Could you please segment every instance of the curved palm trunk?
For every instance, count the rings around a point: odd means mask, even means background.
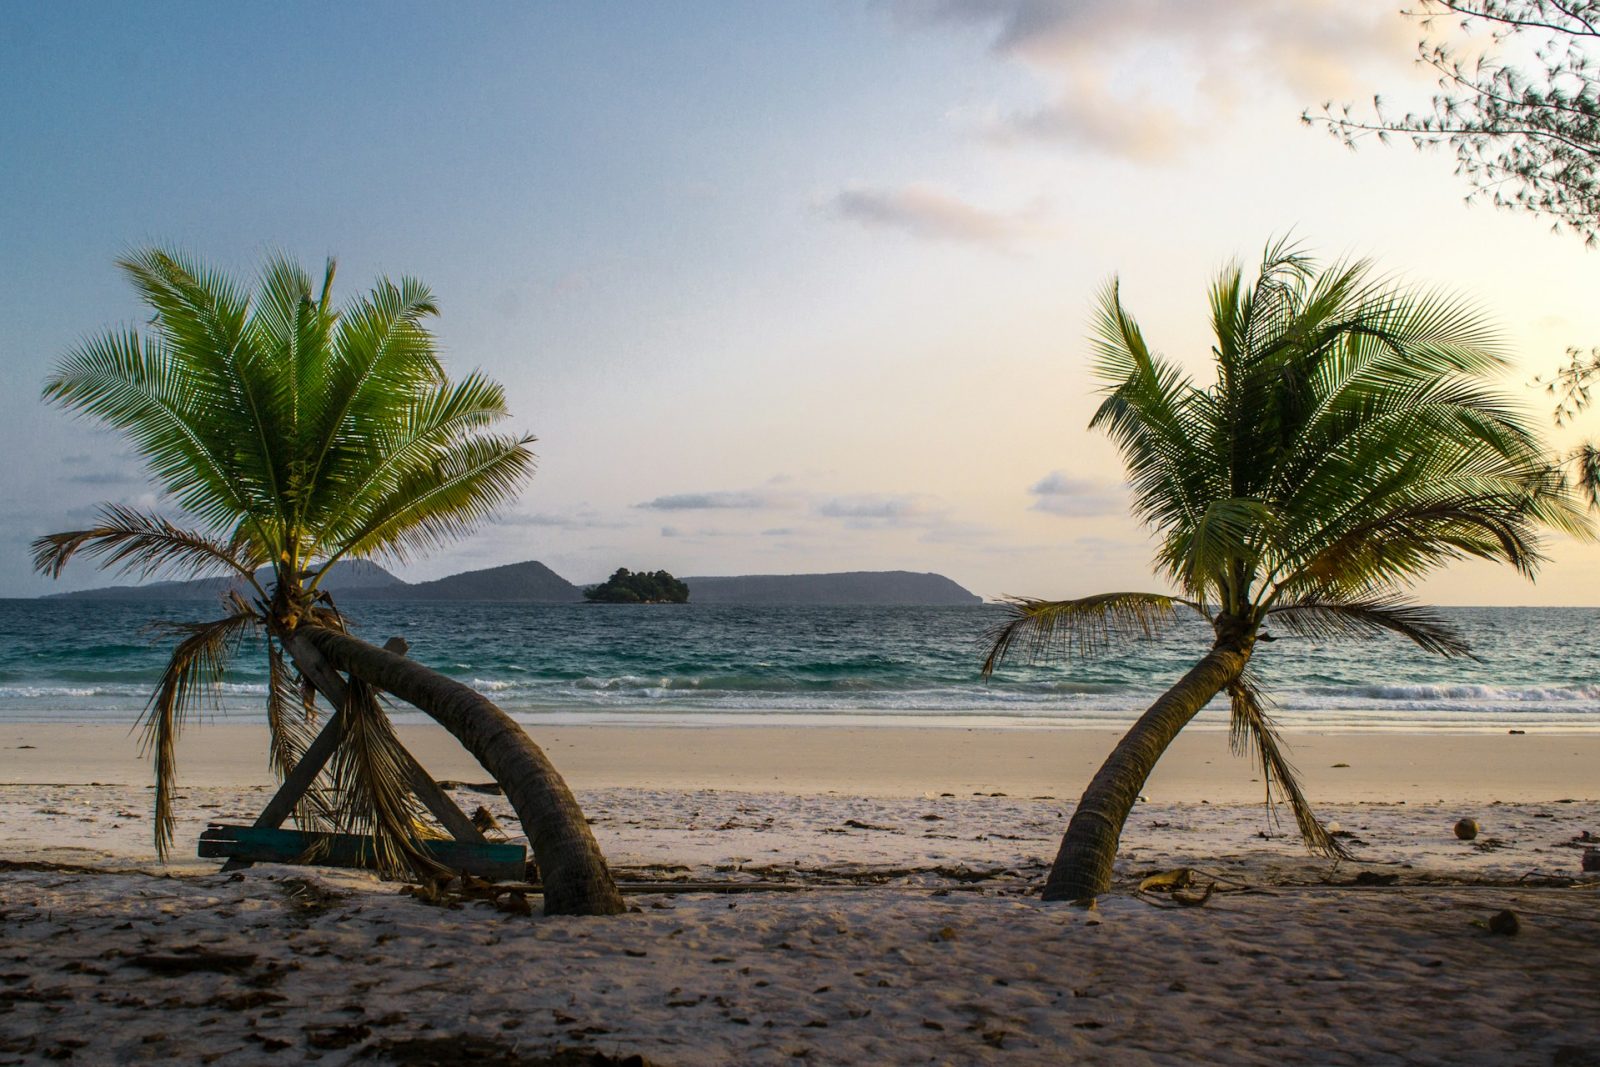
[[[1123,826],[1153,767],[1178,733],[1204,706],[1242,672],[1250,656],[1248,643],[1219,640],[1202,660],[1150,706],[1112,751],[1084,792],[1074,812],[1041,896],[1045,900],[1077,900],[1094,897],[1110,889],[1114,862]]]
[[[313,625],[301,625],[284,643],[298,665],[308,646],[332,665],[424,711],[445,727],[504,789],[529,838],[543,879],[545,914],[620,914],[625,908],[599,848],[572,793],[544,753],[503,710],[471,688],[408,659],[345,634]]]

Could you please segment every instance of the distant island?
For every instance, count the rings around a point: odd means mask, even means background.
[[[632,572],[625,567],[617,569],[604,583],[583,590],[583,597],[590,602],[648,604],[687,603],[690,595],[689,586],[664,570],[653,572]]]
[[[708,576],[673,579],[686,586],[694,604],[733,605],[885,606],[955,606],[981,603],[983,599],[942,575],[904,571],[859,571],[817,574]],[[322,586],[340,603],[363,601],[434,601],[548,604],[585,602],[584,590],[536,560],[461,573],[431,581],[411,584],[369,561],[340,561],[331,569]],[[49,599],[118,600],[189,600],[218,598],[237,585],[226,577],[108,587],[50,595]]]

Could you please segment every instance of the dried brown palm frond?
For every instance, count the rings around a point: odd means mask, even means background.
[[[118,504],[101,505],[98,525],[86,529],[52,534],[37,538],[31,545],[35,570],[57,578],[68,562],[79,553],[101,559],[101,567],[146,577],[165,570],[196,577],[230,572],[254,584],[254,570],[264,561],[254,557],[246,539],[238,538],[226,543],[197,531],[183,529],[161,517]]]
[[[268,638],[269,681],[267,707],[269,734],[269,762],[280,783],[290,774],[316,736],[319,724],[314,701],[315,691],[307,686],[291,667],[281,645],[274,639]],[[303,829],[326,829],[332,825],[331,812],[322,791],[312,787],[306,791],[295,807],[296,820]]]
[[[1255,754],[1260,759],[1268,809],[1274,814],[1275,793],[1292,811],[1303,840],[1309,849],[1331,857],[1348,858],[1347,852],[1316,817],[1299,783],[1297,772],[1288,760],[1275,724],[1266,712],[1267,698],[1254,677],[1247,671],[1227,686],[1231,701],[1230,742],[1235,755]]]
[[[440,836],[427,822],[409,783],[410,762],[375,691],[358,678],[348,680],[345,703],[341,711],[341,736],[331,761],[332,817],[339,830],[373,839],[372,865],[387,877],[413,876],[426,881],[448,876],[449,872],[416,844],[420,838]]]
[[[163,624],[163,628],[183,636],[174,650],[142,717],[141,753],[153,755],[156,787],[154,829],[154,842],[159,857],[165,859],[171,847],[174,823],[172,799],[176,770],[175,748],[178,735],[197,704],[215,698],[215,687],[225,672],[227,660],[246,631],[257,623],[256,615],[235,598],[233,613],[221,619],[202,623]]]

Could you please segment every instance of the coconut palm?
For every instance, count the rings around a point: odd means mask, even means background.
[[[516,492],[533,470],[532,437],[493,430],[507,415],[503,387],[474,371],[456,382],[446,378],[425,320],[437,313],[433,294],[416,279],[380,280],[370,293],[340,308],[332,305],[333,261],[319,281],[281,255],[268,258],[254,292],[176,252],[148,248],[118,263],[152,313],[147,332],[127,328],[90,338],[63,358],[45,385],[45,398],[122,431],[180,515],[175,518],[108,504],[94,527],[42,537],[34,543],[35,567],[55,577],[78,554],[139,575],[230,576],[234,587],[222,619],[175,627],[179,640],[144,716],[144,739],[155,761],[156,848],[163,856],[171,845],[175,746],[179,732],[252,630],[264,638],[270,681],[267,705],[270,763],[283,776],[299,761],[310,739],[314,691],[321,690],[343,721],[326,783],[296,813],[301,822],[375,834],[383,866],[426,874],[429,861],[412,840],[426,829],[406,780],[409,763],[377,696],[385,688],[433,715],[503,784],[528,833],[545,882],[547,912],[614,913],[622,906],[598,848],[565,784],[537,746],[491,703],[421,665],[355,640],[321,584],[341,559],[383,556],[399,560],[461,537]]]
[[[1124,821],[1154,765],[1177,734],[1214,696],[1229,695],[1235,752],[1256,750],[1269,798],[1286,800],[1309,847],[1329,855],[1341,850],[1311,811],[1268,714],[1269,703],[1249,665],[1266,627],[1320,641],[1398,633],[1432,654],[1469,655],[1465,641],[1440,615],[1403,597],[1407,583],[1449,561],[1472,557],[1509,563],[1530,578],[1540,561],[1540,527],[1581,533],[1585,519],[1524,418],[1492,385],[1506,364],[1494,333],[1480,314],[1459,300],[1377,279],[1365,261],[1322,269],[1282,241],[1268,247],[1253,285],[1234,264],[1223,271],[1210,292],[1216,378],[1209,387],[1195,386],[1178,365],[1150,351],[1114,280],[1102,296],[1094,326],[1095,371],[1108,393],[1089,425],[1106,431],[1124,456],[1134,513],[1156,534],[1156,569],[1177,593],[1118,592],[1062,601],[1014,598],[1008,619],[992,631],[985,675],[1014,653],[1036,659],[1055,652],[1095,653],[1115,641],[1151,633],[1185,611],[1199,613],[1214,636],[1202,658],[1137,720],[1092,779],[1072,816],[1044,890],[1045,899],[1081,899],[1107,891]]]

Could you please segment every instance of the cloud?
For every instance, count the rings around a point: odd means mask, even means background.
[[[876,229],[892,230],[919,239],[1000,246],[1041,231],[1036,214],[1030,226],[1030,216],[1005,214],[981,208],[929,186],[914,184],[900,187],[851,187],[838,192],[823,207],[833,218]]]
[[[815,503],[813,511],[820,516],[839,519],[894,522],[927,516],[927,509],[920,498],[908,495],[892,494],[862,494],[828,498]]]
[[[1172,158],[1233,109],[1234,102],[1276,90],[1287,91],[1301,107],[1329,97],[1358,95],[1365,71],[1402,72],[1410,69],[1418,27],[1381,0],[1090,0],[895,0],[892,8],[900,24],[912,27],[976,27],[990,34],[990,49],[998,56],[1022,63],[1056,87],[1045,106],[995,117],[986,130],[994,136],[1063,142],[1143,161]],[[1160,86],[1159,98],[1144,92],[1152,83]]]
[[[702,540],[730,536],[729,531],[707,528],[701,528],[694,530],[686,530],[676,526],[667,525],[660,528],[660,535],[665,538],[679,538],[691,540]]]
[[[591,509],[584,509],[574,514],[542,513],[512,513],[499,516],[495,521],[497,525],[552,528],[597,529],[606,528],[610,529],[625,528],[629,524],[607,520],[598,512]]]
[[[112,470],[99,470],[68,476],[63,480],[75,483],[91,485],[128,485],[143,484],[145,480],[144,476],[137,473]]]
[[[730,509],[735,510],[759,510],[774,506],[774,501],[768,495],[746,491],[713,491],[709,492],[674,494],[659,497],[633,506],[637,508],[669,511]]]
[[[1076,478],[1058,470],[1051,472],[1029,488],[1028,492],[1037,498],[1031,510],[1067,517],[1095,517],[1125,513],[1126,503],[1117,487],[1093,480]]]

